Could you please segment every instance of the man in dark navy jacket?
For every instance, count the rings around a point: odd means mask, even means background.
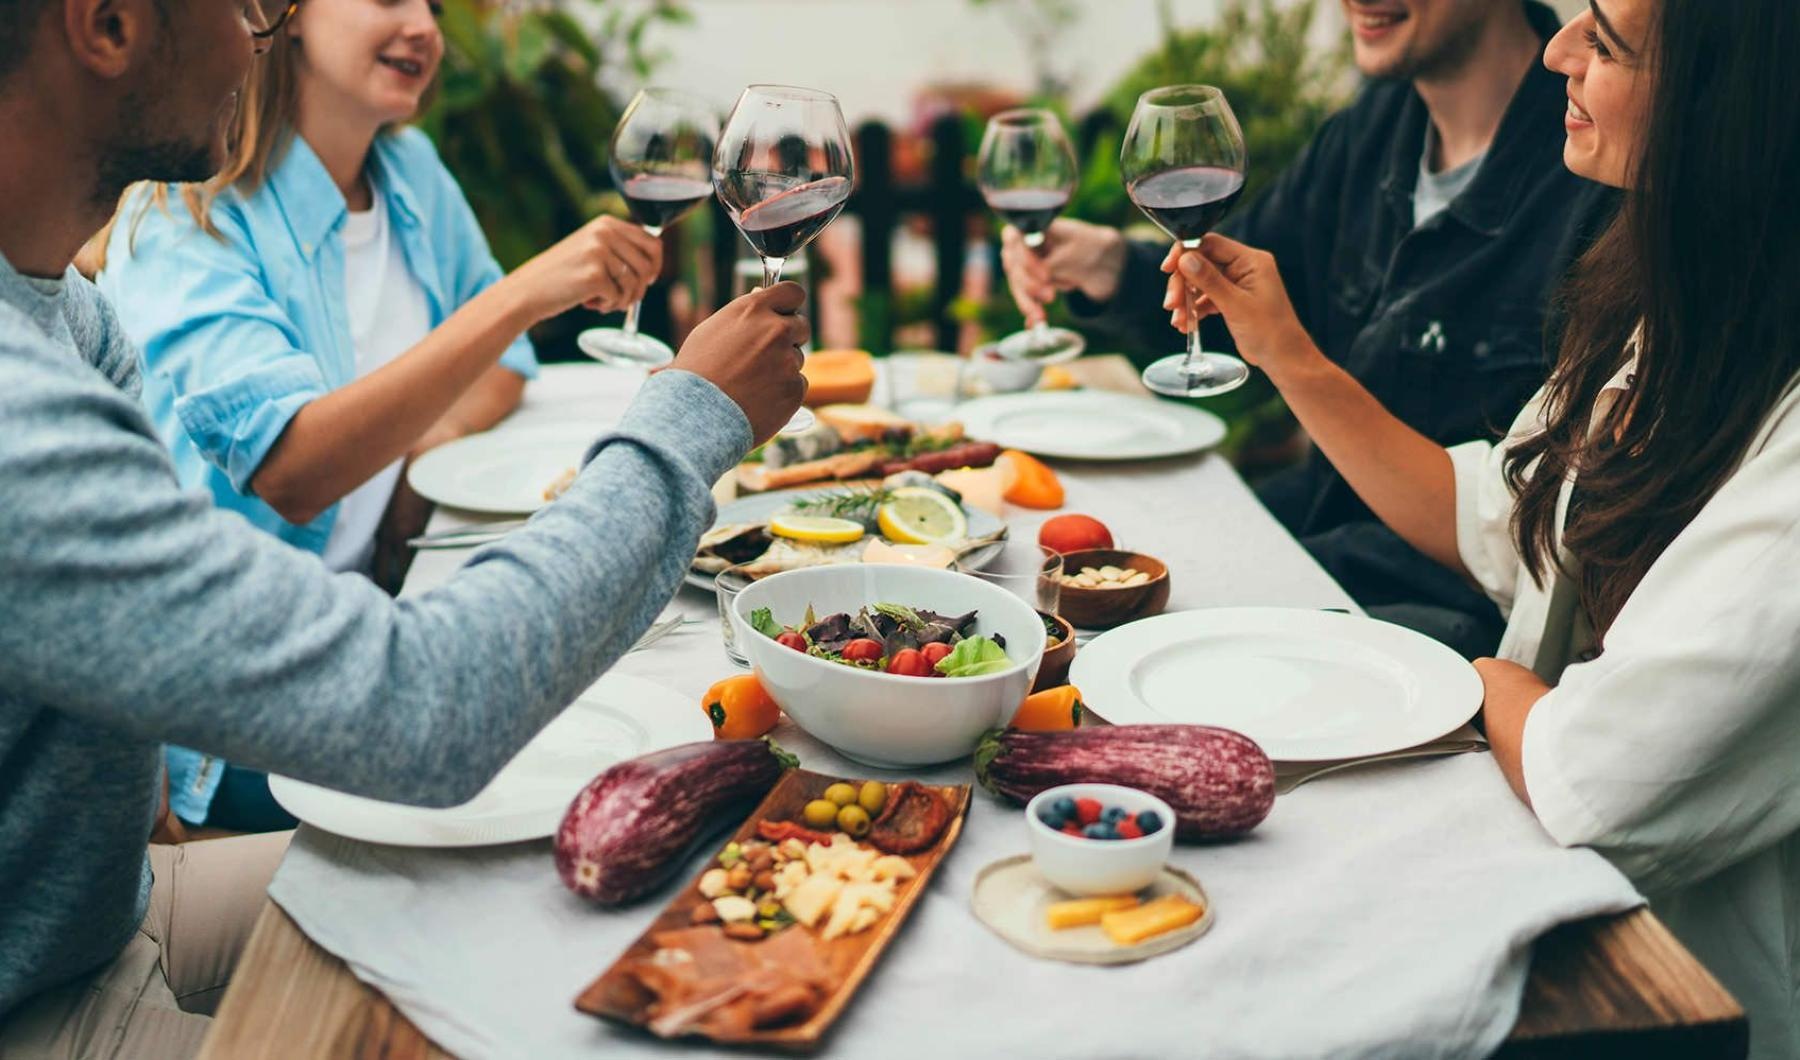
[[[1445,445],[1500,434],[1542,382],[1554,353],[1551,297],[1570,265],[1611,215],[1611,194],[1567,172],[1561,161],[1565,83],[1538,61],[1560,22],[1548,6],[1518,0],[1343,0],[1359,70],[1370,80],[1351,106],[1328,121],[1296,161],[1257,201],[1221,225],[1220,232],[1274,254],[1301,320],[1319,347],[1410,425]],[[1258,485],[1260,499],[1371,614],[1429,633],[1471,657],[1491,653],[1504,626],[1497,610],[1475,588],[1404,543],[1380,523],[1324,458],[1316,453]],[[1161,264],[1167,245],[1130,243],[1113,229],[1059,219],[1035,254],[1009,229],[1004,257],[1014,296],[1033,323],[1060,290],[1077,319],[1117,334],[1132,347],[1150,355],[1177,351]],[[1230,349],[1230,336],[1215,317],[1205,324],[1208,349]]]

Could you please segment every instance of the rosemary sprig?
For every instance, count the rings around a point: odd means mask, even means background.
[[[891,500],[894,490],[878,486],[874,487],[851,487],[843,490],[820,493],[797,499],[788,506],[795,513],[813,516],[824,516],[861,521],[874,518],[879,507]]]

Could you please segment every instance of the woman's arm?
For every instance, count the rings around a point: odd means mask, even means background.
[[[1456,540],[1455,479],[1448,451],[1395,417],[1352,376],[1322,354],[1295,315],[1273,256],[1214,234],[1208,236],[1199,250],[1179,254],[1178,268],[1185,281],[1205,295],[1200,311],[1221,313],[1243,357],[1267,373],[1314,442],[1367,505],[1397,534],[1445,567],[1466,574]]]
[[[389,464],[414,450],[430,429],[457,406],[521,333],[535,322],[584,302],[609,311],[639,299],[660,268],[660,243],[634,224],[603,216],[473,297],[419,343],[375,372],[308,402],[295,413],[250,480],[251,490],[291,523],[306,524]],[[496,423],[494,394],[487,394],[462,411]]]
[[[1476,660],[1473,664],[1484,684],[1483,721],[1493,758],[1517,796],[1529,807],[1531,799],[1526,786],[1523,762],[1523,744],[1526,721],[1533,708],[1552,688],[1528,668],[1510,661],[1486,658]]]

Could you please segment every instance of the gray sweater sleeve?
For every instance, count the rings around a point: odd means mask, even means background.
[[[698,376],[673,370],[652,377],[617,429],[600,437],[583,472],[565,496],[503,542],[483,550],[449,584],[414,598],[394,601],[357,575],[332,575],[313,555],[290,548],[178,487],[166,457],[137,404],[64,351],[0,338],[0,425],[0,601],[0,686],[37,703],[144,738],[204,749],[244,764],[369,796],[426,805],[452,805],[472,797],[533,734],[621,655],[671,597],[714,510],[708,488],[751,444],[748,423],[734,402]]]

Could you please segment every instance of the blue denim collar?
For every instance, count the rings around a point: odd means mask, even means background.
[[[330,234],[340,225],[348,209],[345,199],[316,153],[302,136],[292,135],[267,183],[280,206],[303,258],[310,262]],[[381,195],[394,224],[416,229],[421,223],[421,213],[413,190],[404,178],[402,166],[395,164],[393,139],[385,131],[373,142],[368,163],[375,193]]]

